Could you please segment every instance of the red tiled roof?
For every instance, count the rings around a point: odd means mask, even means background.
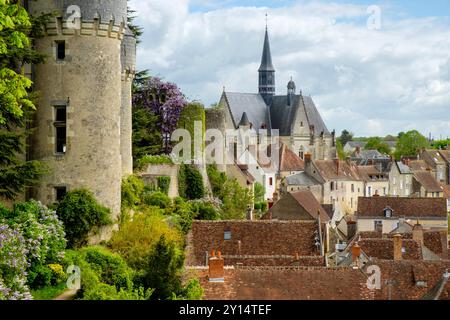
[[[420,183],[427,192],[441,192],[443,191],[440,185],[437,181],[429,171],[414,171],[414,177],[416,181]]]
[[[310,190],[301,190],[301,191],[289,193],[297,202],[301,206],[309,213],[314,220],[316,220],[318,216],[318,211],[320,212],[320,216],[321,222],[328,222],[330,219],[327,213],[317,200],[313,194]]]
[[[426,171],[427,169],[431,169],[429,165],[423,160],[412,160],[408,162],[407,161],[407,165],[411,168],[412,171]]]
[[[449,199],[450,199],[450,186],[448,185],[443,184],[441,183],[440,185],[443,192],[444,198]]]
[[[207,270],[196,270],[205,293],[204,300],[371,300],[375,293],[367,288],[367,276],[359,270],[350,268],[310,268],[300,267],[296,268],[264,267],[246,267],[242,268],[225,269],[224,283],[212,283],[207,280]]]
[[[368,238],[357,241],[363,251],[369,257],[387,260],[394,260],[394,250],[393,239],[383,239],[377,238],[367,239]],[[405,250],[403,254],[403,259],[410,260],[418,260],[422,259],[422,251],[419,243],[413,240],[408,240],[402,239],[402,245]]]
[[[316,160],[314,163],[320,174],[324,179],[331,180],[335,179],[340,180],[361,180],[359,175],[358,170],[356,165],[347,163],[347,161],[339,161],[339,172],[337,169],[337,165],[336,160]]]
[[[205,265],[206,253],[215,250],[220,250],[224,256],[229,255],[251,256],[264,255],[262,256],[279,255],[293,255],[297,253],[300,256],[318,256],[320,253],[315,246],[315,232],[318,228],[316,221],[279,221],[269,220],[247,221],[236,221],[194,221],[191,232],[189,233],[187,263],[189,265]],[[229,231],[231,234],[231,240],[225,240],[224,235],[225,231]]]
[[[287,145],[283,144],[282,145],[280,152],[280,171],[303,171],[305,167],[305,164],[303,160],[286,146]]]
[[[357,214],[358,218],[371,217],[384,217],[384,209],[388,207],[393,208],[393,217],[404,217],[408,218],[427,217],[433,217],[447,219],[447,212],[446,199],[442,198],[415,198],[393,197],[360,197],[358,200],[358,205]]]

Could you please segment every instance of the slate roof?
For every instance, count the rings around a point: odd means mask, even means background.
[[[237,126],[241,118],[243,113],[246,112],[248,119],[253,126],[255,130],[261,127],[261,124],[268,124],[268,120],[266,116],[266,111],[267,107],[261,95],[259,94],[243,93],[239,93],[225,92],[224,95],[231,112],[235,126]]]
[[[387,181],[388,179],[388,175],[380,171],[376,166],[370,165],[368,166],[358,166],[357,168],[361,179],[367,182],[378,181]]]
[[[355,148],[357,147],[364,148],[367,143],[368,142],[362,141],[348,141],[347,143],[350,147]]]
[[[355,152],[353,155],[355,158],[370,159],[381,159],[390,158],[382,154],[377,150],[362,150],[358,153]]]
[[[298,186],[303,186],[308,187],[316,185],[320,185],[320,183],[312,177],[306,173],[305,172],[302,172],[292,175],[286,177],[285,180],[286,185],[291,186],[293,185]]]
[[[402,162],[401,161],[397,161],[396,164],[398,169],[401,174],[412,174],[412,172],[410,168],[411,167],[409,167]]]
[[[305,109],[308,120],[309,125],[314,125],[315,133],[315,135],[320,135],[323,131],[324,133],[325,134],[330,134],[326,126],[315,105],[311,97],[307,96],[302,96],[303,98],[303,106]],[[302,107],[302,105],[299,106]]]
[[[280,155],[280,161],[279,165],[280,167],[280,171],[303,171],[305,167],[305,165],[304,161],[284,144],[283,144],[281,148]]]
[[[268,31],[266,27],[263,49],[263,51],[261,60],[261,64],[259,70],[260,71],[275,71],[274,67],[273,67],[269,40]]]
[[[431,217],[443,219],[447,219],[447,214],[446,199],[442,198],[414,198],[392,197],[358,197],[358,205],[357,214],[358,218],[371,217],[384,217],[384,209],[389,206],[393,211],[393,217],[415,218],[420,217]]]
[[[443,191],[440,185],[429,171],[415,171],[414,173],[414,177],[423,187],[427,192],[443,192]]]

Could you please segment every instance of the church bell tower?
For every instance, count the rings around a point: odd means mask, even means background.
[[[261,61],[261,65],[258,71],[259,73],[259,92],[262,96],[268,106],[271,102],[271,98],[275,95],[275,70],[273,66],[272,61],[269,39],[268,32],[267,23],[266,25],[265,36],[262,57]]]

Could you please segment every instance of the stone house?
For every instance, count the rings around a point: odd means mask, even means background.
[[[357,228],[358,232],[369,232],[376,231],[385,234],[391,233],[395,229],[399,227],[400,221],[417,221],[425,228],[440,228],[447,230],[448,226],[447,213],[447,206],[445,198],[415,198],[393,197],[379,197],[360,197],[358,203],[358,209],[356,214]]]
[[[348,141],[344,146],[343,148],[345,153],[348,154],[354,153],[357,150],[363,150],[367,143],[368,142],[360,141]]]
[[[301,172],[296,174],[288,176],[283,179],[281,183],[280,189],[281,195],[285,194],[289,192],[293,192],[303,190],[308,190],[312,192],[318,202],[322,201],[322,184],[316,180],[311,176],[310,176],[305,172]]]
[[[358,198],[364,194],[364,182],[359,176],[358,168],[350,160],[344,161],[336,159],[330,160],[323,160],[311,161],[309,155],[306,155],[305,160],[305,172],[317,181],[322,184],[322,195],[319,202],[322,204],[330,204],[334,206],[339,206],[343,213],[348,214],[352,214],[356,211]]]
[[[422,149],[419,155],[420,160],[425,161],[430,168],[437,182],[444,183],[448,182],[447,176],[448,178],[448,164],[446,160],[439,150],[429,149]]]
[[[436,180],[433,174],[429,171],[415,171],[413,175],[413,195],[419,197],[443,197],[444,195],[443,189],[439,183]]]
[[[389,180],[388,173],[381,171],[379,166],[370,165],[368,166],[357,166],[358,170],[360,179],[364,182],[364,197],[370,197],[374,195],[387,196],[389,191]]]
[[[444,160],[446,164],[446,178],[445,183],[446,185],[450,185],[450,150],[448,146],[447,149],[443,150],[439,150],[440,155],[441,155]]]
[[[413,186],[413,173],[409,167],[405,163],[396,161],[392,165],[389,172],[389,196],[408,197],[412,194]]]

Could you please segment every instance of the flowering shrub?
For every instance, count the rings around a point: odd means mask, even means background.
[[[0,300],[4,299],[13,300],[30,299],[32,298],[26,285],[27,274],[26,269],[28,268],[29,264],[27,260],[28,251],[25,238],[20,233],[17,229],[13,229],[9,226],[5,224],[0,224]]]
[[[36,201],[17,204],[12,211],[0,207],[0,299],[31,299],[27,283],[33,288],[50,284],[52,276],[52,270],[45,264],[60,262],[63,257],[66,244],[65,235],[62,224],[54,212]]]

